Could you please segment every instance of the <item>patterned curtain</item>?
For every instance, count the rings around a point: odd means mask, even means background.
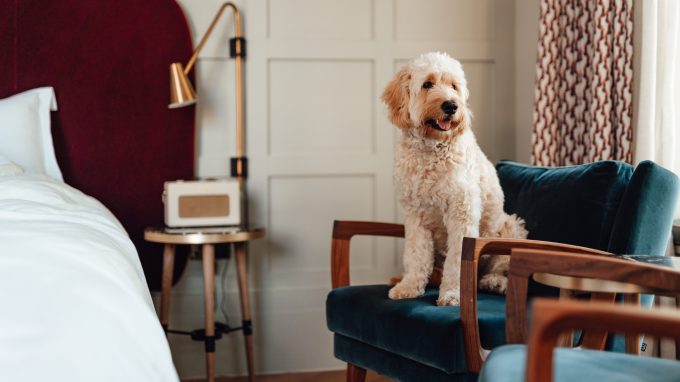
[[[537,165],[556,166],[579,164],[608,159],[622,160],[632,163],[632,132],[633,20],[632,0],[541,0],[541,11],[532,139],[532,162]]]

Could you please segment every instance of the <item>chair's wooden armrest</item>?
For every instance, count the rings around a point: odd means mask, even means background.
[[[512,250],[518,248],[549,250],[556,250],[584,254],[605,255],[610,253],[590,248],[554,242],[520,239],[492,238],[471,238],[467,237],[463,239],[461,270],[461,317],[464,333],[467,367],[470,372],[478,372],[489,351],[481,346],[477,313],[478,263],[480,255],[511,255]],[[513,304],[508,300],[507,305]]]
[[[550,250],[540,250],[524,248],[512,249],[510,276],[527,278],[536,273],[546,273],[577,278],[586,278],[632,284],[650,291],[674,294],[680,291],[680,270],[674,266],[664,266],[652,263],[635,261],[621,257],[613,256],[588,256],[589,253],[569,252]]]
[[[333,228],[333,239],[351,239],[352,236],[357,235],[387,236],[400,237],[404,237],[404,225],[402,224],[376,222],[360,221],[341,221],[335,220]]]
[[[532,323],[532,329],[528,347],[526,375],[528,382],[552,381],[553,350],[557,343],[561,333],[572,329],[594,330],[627,334],[644,334],[662,337],[669,337],[680,338],[680,317],[677,310],[665,309],[657,309],[653,311],[641,310],[635,307],[600,303],[536,299],[533,306]]]
[[[354,221],[334,221],[332,238],[331,259],[331,266],[332,288],[336,288],[349,285],[350,281],[349,268],[349,261],[350,241],[353,236],[358,235],[404,237],[404,226],[400,224],[374,222]]]
[[[489,238],[485,237],[479,238],[471,238],[465,237],[463,243],[462,261],[477,261],[482,254],[487,255],[510,255],[513,248],[521,248],[547,250],[551,250],[586,254],[603,255],[611,254],[608,252],[591,248],[555,242],[523,239]]]

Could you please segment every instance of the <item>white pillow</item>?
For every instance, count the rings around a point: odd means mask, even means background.
[[[54,150],[51,132],[50,110],[57,110],[56,100],[53,87],[43,87],[26,91],[4,99],[0,100],[0,153],[13,162],[24,168],[26,172],[45,174],[57,179],[63,180],[62,174],[58,166]]]
[[[20,166],[4,157],[5,156],[0,155],[0,177],[5,176],[9,176],[21,174],[24,172]]]

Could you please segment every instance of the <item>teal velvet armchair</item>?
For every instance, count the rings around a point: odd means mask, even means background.
[[[531,334],[527,345],[521,344],[504,345],[492,351],[479,374],[479,382],[608,381],[650,381],[661,382],[680,381],[680,362],[657,358],[637,356],[638,342],[630,354],[602,351],[602,342],[586,340],[604,333],[644,334],[662,337],[673,337],[680,341],[680,315],[677,310],[642,310],[637,306],[613,305],[613,299],[607,302],[561,301],[536,299],[532,304]],[[518,301],[527,297],[526,283],[535,273],[547,273],[574,278],[596,278],[602,286],[610,281],[627,284],[629,290],[637,289],[675,296],[680,292],[680,259],[666,259],[665,266],[643,263],[613,256],[597,256],[553,251],[516,249],[512,251],[508,296]],[[574,329],[583,330],[580,349],[565,347],[556,348],[563,333]],[[513,322],[512,328],[521,328],[526,321],[526,309],[517,309],[508,314],[508,322]]]
[[[349,242],[354,235],[374,235],[403,237],[403,225],[371,222],[335,222],[331,260],[333,288],[326,300],[327,326],[334,334],[334,355],[348,364],[348,381],[363,381],[366,368],[397,381],[475,381],[489,350],[507,343],[506,328],[506,298],[502,296],[477,291],[477,260],[481,254],[509,254],[515,248],[534,248],[594,254],[613,253],[633,253],[663,256],[668,240],[679,186],[676,176],[651,162],[642,162],[635,168],[622,162],[603,161],[585,165],[555,168],[533,167],[503,160],[496,167],[505,196],[505,211],[525,218],[530,240],[478,239],[466,238],[463,245],[460,307],[440,307],[436,305],[437,290],[429,289],[419,298],[391,301],[387,295],[389,285],[350,285],[349,264]],[[530,295],[552,294],[555,290],[547,290],[531,285]]]

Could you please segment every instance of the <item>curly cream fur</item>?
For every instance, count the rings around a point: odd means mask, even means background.
[[[396,299],[417,297],[423,294],[438,257],[445,256],[438,305],[458,305],[460,300],[460,262],[463,237],[504,237],[525,238],[527,234],[522,220],[503,211],[504,196],[494,168],[477,144],[470,126],[472,115],[467,104],[469,94],[462,66],[458,61],[443,53],[427,53],[412,61],[398,72],[383,93],[382,98],[388,107],[388,119],[401,130],[401,138],[395,154],[395,178],[399,193],[399,199],[405,214],[405,234],[404,273],[401,279],[389,292],[389,298]],[[480,262],[484,272],[479,282],[481,289],[504,293],[507,283],[508,257],[493,256]],[[445,101],[453,102],[458,106],[454,114],[447,114],[442,106]]]

